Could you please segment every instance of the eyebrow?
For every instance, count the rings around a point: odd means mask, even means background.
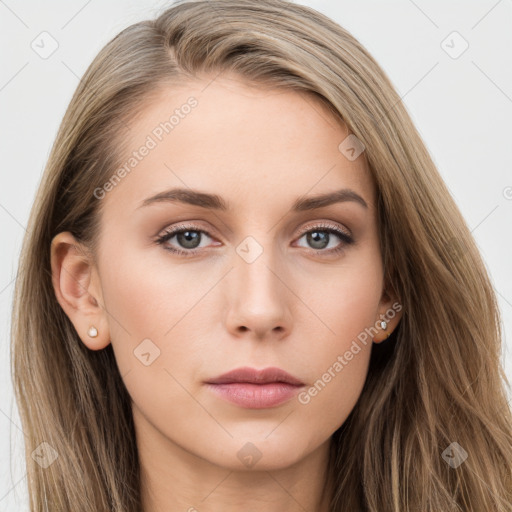
[[[179,202],[214,210],[227,211],[230,209],[229,204],[221,197],[215,194],[211,194],[190,189],[174,188],[169,190],[159,193],[144,200],[138,208],[161,202]],[[316,209],[328,206],[335,203],[351,201],[355,202],[365,208],[368,208],[366,201],[354,191],[350,189],[341,189],[336,191],[310,197],[297,199],[292,206],[292,211],[304,211]]]

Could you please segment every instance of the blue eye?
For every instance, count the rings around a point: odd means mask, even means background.
[[[197,226],[191,224],[189,225],[179,225],[168,229],[160,236],[156,239],[156,243],[163,246],[165,250],[187,257],[195,255],[201,251],[200,245],[205,234],[207,238],[212,238],[209,233],[201,229]],[[305,236],[308,244],[311,244],[310,249],[317,254],[336,254],[355,242],[350,235],[334,225],[325,224],[319,224],[301,232],[299,240]],[[333,248],[327,248],[331,241],[334,234],[341,242]],[[176,242],[180,247],[172,246],[168,243],[174,238],[176,238]]]
[[[199,252],[198,248],[203,234],[209,236],[207,232],[198,228],[197,226],[191,225],[186,226],[179,226],[172,228],[164,233],[163,235],[157,238],[156,243],[163,245],[166,250],[184,256],[191,256]],[[166,243],[175,237],[178,243],[183,244],[181,249],[173,247]]]
[[[334,226],[327,224],[321,224],[323,225],[318,225],[304,231],[299,239],[305,236],[310,248],[314,250],[317,253],[326,253],[335,254],[341,252],[347,245],[351,245],[353,242],[353,238],[347,233]],[[341,242],[333,248],[327,248],[332,240],[332,235],[335,235]]]

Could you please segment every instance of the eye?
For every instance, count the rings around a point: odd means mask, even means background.
[[[205,234],[207,238],[211,238],[207,232],[194,225],[179,225],[168,229],[156,239],[156,243],[162,245],[167,250],[171,252],[185,256],[190,256],[194,255],[200,251],[200,246]],[[177,247],[170,245],[169,242],[174,238],[176,238],[176,243],[180,245]]]
[[[354,243],[352,236],[335,225],[327,223],[321,223],[302,231],[300,239],[305,237],[306,241],[310,248],[314,250],[318,254],[322,253],[335,254],[341,252],[345,247]],[[332,235],[342,241],[336,245]],[[331,242],[335,243],[333,248]]]

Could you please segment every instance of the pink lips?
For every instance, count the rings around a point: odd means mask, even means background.
[[[244,367],[233,370],[206,382],[209,388],[223,398],[237,405],[247,408],[258,409],[274,407],[287,401],[295,395],[297,391],[304,383],[279,368],[271,367],[261,370]]]

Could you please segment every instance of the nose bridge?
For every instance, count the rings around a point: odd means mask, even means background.
[[[273,330],[289,331],[290,314],[286,286],[282,283],[286,280],[279,275],[283,267],[278,259],[279,251],[273,244],[273,237],[263,231],[259,234],[246,236],[235,248],[233,263],[234,267],[230,277],[231,283],[228,300],[228,322],[230,330],[250,330],[261,336]]]
[[[246,288],[246,293],[256,294],[263,293],[268,301],[279,292],[281,285],[275,274],[276,268],[280,267],[276,257],[278,251],[272,245],[273,241],[271,235],[266,233],[255,235],[248,235],[236,246],[235,273],[240,284]]]

